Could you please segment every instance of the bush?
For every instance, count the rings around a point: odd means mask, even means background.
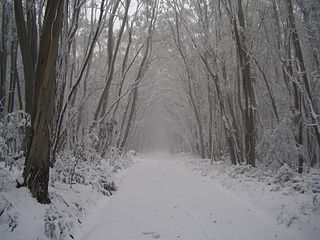
[[[120,170],[125,169],[132,165],[133,161],[131,156],[121,156],[119,150],[115,148],[109,148],[103,159],[92,146],[91,142],[89,141],[77,145],[74,151],[65,151],[57,155],[55,166],[51,172],[51,183],[53,186],[56,181],[69,184],[71,188],[73,184],[91,185],[99,192],[105,195],[112,195],[113,192],[117,190],[117,186],[112,177]]]
[[[269,129],[265,130],[263,136],[262,140],[257,149],[257,154],[259,163],[263,165],[272,169],[277,169],[285,164],[287,164],[292,168],[296,169],[298,164],[299,157],[305,155],[302,146],[297,146],[295,139],[292,125],[288,119],[283,119],[280,123],[275,129]]]
[[[6,115],[5,117],[0,119],[0,161],[5,161],[7,167],[12,167],[15,161],[20,160],[24,155],[23,151],[25,147],[25,137],[27,129],[31,127],[31,119],[30,115],[22,111],[17,111]]]

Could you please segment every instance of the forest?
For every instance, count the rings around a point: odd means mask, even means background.
[[[313,185],[312,198],[320,211],[320,65],[320,1],[316,0],[54,0],[0,0],[0,193],[6,191],[4,186],[10,182],[20,189],[27,189],[33,198],[42,204],[51,204],[53,198],[50,189],[55,181],[69,185],[82,184],[94,175],[113,174],[122,169],[131,168],[131,160],[142,154],[150,154],[155,151],[168,152],[170,156],[186,153],[201,163],[205,160],[209,167],[219,163],[230,168],[241,168],[244,173],[252,171],[261,172],[284,170],[302,178],[311,176]],[[119,188],[114,182],[103,177],[95,180],[105,195],[110,195]],[[0,221],[5,208],[0,204]],[[157,232],[144,235],[158,238]],[[320,223],[319,211],[314,222]]]

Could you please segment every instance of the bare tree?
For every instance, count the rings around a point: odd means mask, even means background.
[[[114,35],[113,31],[114,27],[114,20],[121,0],[116,0],[113,6],[111,15],[108,22],[108,65],[106,77],[106,84],[104,88],[98,104],[97,109],[94,116],[94,120],[97,121],[98,117],[104,115],[107,105],[111,83],[113,79],[114,75],[114,69],[122,37],[127,21],[128,13],[131,1],[132,0],[125,0],[125,11],[118,34],[116,38],[116,42],[114,44]]]
[[[133,124],[134,115],[136,111],[136,106],[138,99],[138,85],[146,72],[150,63],[152,55],[152,39],[156,21],[157,19],[157,10],[158,2],[157,0],[153,2],[155,3],[151,3],[151,10],[149,10],[149,4],[146,5],[147,14],[147,19],[149,22],[145,46],[144,53],[141,60],[137,75],[134,82],[133,96],[132,98],[131,107],[128,118],[127,125],[124,132],[124,135],[121,142],[119,146],[120,150],[124,148],[128,139],[129,133]],[[148,14],[149,14],[151,15],[149,17]]]

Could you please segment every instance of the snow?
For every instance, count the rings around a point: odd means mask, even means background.
[[[30,192],[25,188],[16,188],[14,179],[20,179],[22,172],[22,168],[16,165],[10,170],[4,166],[5,162],[0,162],[0,240],[7,240],[32,239],[43,240],[54,239],[56,240],[73,239],[76,232],[81,231],[83,221],[89,213],[100,207],[99,203],[105,203],[109,197],[113,193],[110,189],[105,189],[105,185],[114,184],[116,187],[129,166],[133,164],[134,160],[130,153],[117,159],[117,164],[112,166],[108,163],[107,159],[94,159],[95,163],[90,165],[88,161],[80,162],[76,170],[77,176],[81,176],[86,180],[82,183],[78,183],[77,180],[69,182],[65,182],[65,174],[69,167],[65,165],[66,170],[61,170],[61,165],[65,164],[65,160],[70,160],[70,158],[60,159],[56,164],[57,169],[51,171],[51,181],[49,189],[51,204],[45,205],[39,204],[35,199],[31,197]],[[81,168],[85,162],[87,165],[86,172]]]
[[[107,203],[101,208],[89,219],[90,225],[86,225],[81,234],[77,235],[76,239],[102,239],[123,240],[164,239],[168,240],[175,239],[196,240],[231,239],[314,239],[311,237],[303,235],[299,232],[278,224],[269,212],[265,212],[263,208],[251,203],[240,195],[228,190],[212,179],[204,178],[187,169],[175,159],[169,158],[146,157],[130,169],[120,185],[121,190],[111,197]]]
[[[196,240],[236,240],[277,239],[282,240],[319,239],[320,211],[318,184],[319,171],[310,171],[309,175],[299,176],[286,165],[277,172],[266,171],[246,166],[231,166],[221,161],[210,164],[210,160],[196,158],[186,155],[151,155],[135,157],[135,164],[128,168],[124,168],[111,176],[119,190],[111,196],[106,196],[93,184],[82,184],[74,183],[71,189],[69,184],[58,181],[50,187],[52,204],[42,205],[36,202],[25,188],[7,188],[0,191],[0,213],[4,207],[4,212],[0,217],[0,232],[1,240],[10,239],[65,239],[94,240],[105,239],[116,240],[173,239]]]
[[[301,175],[294,171],[285,164],[282,167],[275,171],[268,170],[261,167],[253,168],[246,165],[242,165],[233,166],[221,161],[212,162],[207,159],[197,159],[191,156],[181,154],[179,163],[206,179],[243,202],[251,205],[268,215],[271,220],[277,224],[291,231],[295,231],[298,235],[303,236],[299,239],[319,239],[320,233],[320,169],[310,169],[308,173]]]
[[[30,197],[29,193],[26,188],[23,188],[18,191],[14,189],[7,193],[6,196],[12,206],[8,206],[4,216],[1,216],[0,230],[1,234],[1,239],[36,239],[35,236],[43,236],[43,224],[42,220],[45,212],[45,206],[37,203],[34,199]],[[8,223],[9,227],[6,227]]]

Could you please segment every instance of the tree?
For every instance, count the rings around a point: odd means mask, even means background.
[[[131,2],[131,0],[125,0],[125,12],[121,24],[115,43],[114,41],[115,37],[113,32],[114,28],[114,19],[120,3],[120,0],[115,0],[111,15],[108,22],[108,51],[107,55],[108,59],[107,68],[106,79],[106,83],[99,101],[94,117],[94,121],[97,121],[99,117],[102,117],[105,113],[107,105],[111,83],[114,77],[115,64],[117,58],[122,37],[127,21],[128,14]]]
[[[242,0],[237,0],[238,25],[236,20],[236,16],[232,16],[234,30],[240,65],[241,71],[241,76],[243,84],[243,90],[245,98],[245,110],[244,108],[245,117],[244,121],[245,125],[245,150],[246,160],[251,166],[255,166],[256,156],[256,103],[253,82],[251,68],[251,59],[247,41],[245,33],[246,29],[245,18],[243,9],[242,4]]]
[[[26,12],[27,18],[25,22],[25,14],[23,10],[22,1],[18,0],[14,0],[15,19],[19,41],[22,57],[24,74],[25,88],[25,111],[34,119],[34,105],[35,87],[35,78],[36,64],[38,52],[38,30],[36,20],[35,0],[28,0],[28,4],[26,4]]]
[[[127,125],[124,132],[124,135],[121,142],[119,146],[120,150],[124,148],[128,139],[129,133],[133,124],[134,115],[136,112],[136,106],[138,99],[138,86],[143,77],[146,72],[151,61],[152,47],[152,39],[156,21],[157,19],[157,11],[158,1],[156,0],[151,5],[151,11],[149,8],[149,4],[146,4],[147,18],[149,22],[149,24],[147,32],[146,42],[144,48],[144,53],[141,60],[136,78],[135,77],[134,86],[131,107],[128,118]]]
[[[50,163],[51,155],[52,122],[54,106],[55,90],[56,62],[58,51],[59,36],[62,28],[63,4],[64,0],[59,0],[57,1],[48,1],[47,4],[43,24],[41,28],[39,47],[39,53],[37,57],[37,62],[34,81],[35,82],[34,111],[34,119],[32,123],[32,130],[33,132],[30,145],[27,153],[25,166],[23,174],[24,178],[24,184],[29,188],[32,195],[34,197],[41,203],[49,203],[48,188]]]
[[[3,1],[0,5],[1,18],[0,21],[1,26],[0,47],[0,117],[2,117],[2,113],[6,112],[5,111],[6,94],[7,76],[6,78],[7,72],[7,68],[8,46],[8,33],[9,15],[8,17],[9,11],[8,12],[9,6],[9,4],[5,1]]]

